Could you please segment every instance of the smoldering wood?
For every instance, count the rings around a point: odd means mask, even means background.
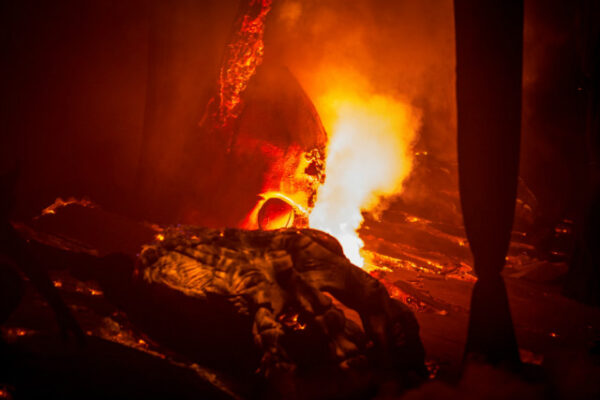
[[[205,300],[217,298],[232,304],[236,314],[251,318],[254,343],[262,353],[260,371],[267,376],[282,368],[294,368],[303,363],[313,364],[332,363],[352,364],[356,357],[364,356],[368,342],[373,341],[377,356],[393,367],[422,373],[424,351],[419,339],[417,322],[406,306],[390,298],[383,285],[364,271],[354,266],[345,258],[338,242],[332,237],[319,231],[307,229],[299,230],[292,229],[272,231],[216,230],[190,227],[168,229],[164,234],[164,240],[146,247],[140,255],[142,267],[136,271],[144,282],[161,285],[194,298]],[[320,345],[329,350],[298,362],[292,354],[305,352],[316,344],[308,342],[296,348],[287,349],[285,335],[296,336],[301,343],[309,337],[324,342]],[[364,331],[342,313],[323,292],[329,293],[346,305],[359,313]],[[286,318],[291,315],[298,320],[287,324]]]
[[[143,131],[133,211],[139,217],[162,223],[183,223],[207,226],[237,226],[257,202],[256,196],[264,189],[269,178],[279,184],[272,170],[306,152],[319,151],[323,159],[327,136],[313,104],[291,72],[268,57],[268,52],[242,94],[243,103],[238,116],[225,131],[216,131],[205,111],[210,109],[211,98],[218,98],[218,81],[220,62],[226,54],[229,33],[234,29],[238,2],[168,3],[158,1],[151,8],[148,84]]]
[[[23,275],[29,280],[50,305],[55,314],[60,331],[65,338],[70,335],[74,336],[79,342],[83,342],[84,335],[79,325],[53,285],[49,278],[41,260],[35,258],[35,254],[31,254],[28,244],[13,227],[8,220],[10,212],[13,206],[16,181],[19,172],[17,166],[0,177],[0,294],[0,324],[3,324],[6,320],[19,305],[23,296]]]
[[[351,263],[344,257],[339,243],[329,235],[313,230],[248,231],[232,229],[222,230],[193,227],[171,227],[160,233],[165,238],[146,244],[138,259],[134,261],[134,252],[116,254],[109,252],[114,245],[102,246],[92,243],[83,251],[71,248],[45,232],[49,218],[41,218],[29,228],[21,227],[21,232],[30,239],[30,250],[51,269],[67,269],[77,280],[98,282],[107,301],[124,311],[132,324],[161,347],[200,364],[223,371],[243,388],[258,385],[278,393],[293,392],[306,397],[365,393],[381,380],[394,379],[407,386],[420,381],[426,374],[423,349],[414,315],[406,306],[390,297],[381,283]],[[106,215],[100,210],[70,205],[61,215],[70,214],[71,218],[86,215],[88,222],[96,220],[96,227],[107,223],[107,217],[94,219],[93,214]],[[153,229],[138,227],[138,242],[147,241]],[[117,226],[133,235],[135,223],[129,226],[120,219]],[[346,312],[354,309],[360,317],[356,318]],[[68,237],[68,229],[60,236]]]

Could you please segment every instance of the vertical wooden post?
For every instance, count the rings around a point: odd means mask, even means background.
[[[473,290],[466,350],[467,357],[475,356],[491,363],[519,361],[518,350],[503,278],[500,274],[504,266],[511,233],[516,195],[520,142],[523,21],[523,0],[454,0],[455,16],[457,72],[458,144],[459,178],[462,210],[467,235],[474,258],[474,265],[478,280]]]

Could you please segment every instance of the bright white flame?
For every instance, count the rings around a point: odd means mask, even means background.
[[[316,104],[327,130],[330,134],[326,167],[326,180],[319,190],[316,203],[309,219],[310,226],[328,232],[339,240],[347,257],[355,264],[361,267],[365,264],[359,250],[365,245],[356,232],[363,221],[362,212],[378,212],[385,208],[385,198],[401,192],[403,180],[409,175],[412,163],[411,146],[414,141],[419,125],[419,116],[411,106],[396,99],[359,90],[333,90],[318,98]]]

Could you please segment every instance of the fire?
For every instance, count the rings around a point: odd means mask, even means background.
[[[316,204],[309,217],[310,226],[328,232],[339,240],[347,257],[355,264],[362,267],[365,263],[360,251],[364,245],[357,232],[363,221],[363,212],[381,212],[386,206],[386,199],[401,192],[403,182],[410,172],[412,163],[411,146],[415,139],[420,123],[419,113],[411,106],[394,97],[372,92],[366,85],[353,87],[332,88],[316,98],[315,104],[330,136],[326,164],[326,177],[324,185],[319,188]],[[345,83],[354,81],[348,78]]]
[[[263,229],[267,230],[283,228],[299,225],[296,219],[304,217],[308,215],[308,210],[302,206],[303,200],[302,193],[296,193],[296,196],[291,195],[287,195],[281,192],[275,191],[269,191],[259,195],[259,200],[256,205],[245,218],[241,225],[245,229]],[[271,220],[267,223],[261,223],[261,215],[269,201],[278,200],[283,204],[287,205],[288,210],[281,210],[279,215],[265,216]]]

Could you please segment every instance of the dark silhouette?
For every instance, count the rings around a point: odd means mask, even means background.
[[[500,274],[504,266],[512,227],[518,175],[520,141],[523,21],[523,1],[510,1],[455,0],[455,14],[457,73],[458,139],[459,181],[463,216],[467,235],[474,258],[474,267],[479,279],[473,290],[466,350],[467,355],[483,356],[484,360],[494,363],[501,362],[518,363],[519,357],[504,281]]]

